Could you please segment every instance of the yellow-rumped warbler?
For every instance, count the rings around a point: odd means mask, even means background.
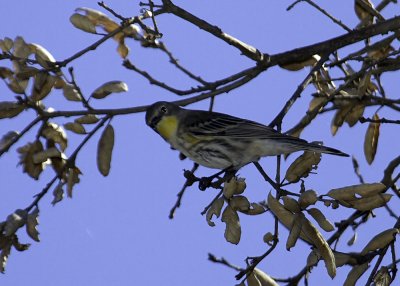
[[[225,114],[214,112],[184,109],[170,102],[156,102],[146,110],[146,123],[159,134],[175,149],[179,151],[184,155],[200,165],[211,168],[222,169],[232,168],[236,170],[249,163],[254,162],[265,156],[274,156],[303,150],[348,157],[348,155],[336,149],[319,145],[315,143],[309,143],[302,139],[280,133],[268,126],[252,121],[235,117]]]

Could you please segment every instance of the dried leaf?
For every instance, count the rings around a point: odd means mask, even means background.
[[[70,22],[77,28],[86,32],[96,34],[96,27],[88,17],[77,13],[74,13],[70,18]]]
[[[16,116],[21,113],[24,109],[24,106],[21,105],[15,102],[7,101],[4,101],[0,102],[0,119],[7,118],[11,118]]]
[[[107,176],[109,173],[111,166],[112,153],[114,145],[114,129],[110,123],[104,130],[102,134],[98,143],[97,154],[97,165],[98,169],[103,176]]]
[[[350,127],[354,126],[359,120],[362,116],[364,112],[365,108],[365,105],[361,103],[359,104],[355,104],[349,112],[345,118],[345,122],[347,122]]]
[[[53,87],[56,80],[55,77],[52,76],[45,72],[40,72],[35,75],[35,79],[34,83],[32,87],[32,92],[31,99],[34,101],[38,101],[44,99],[51,91]]]
[[[124,92],[128,91],[128,87],[127,84],[121,81],[111,81],[102,85],[98,88],[92,93],[91,97],[98,99],[100,99],[104,98],[110,94],[113,93],[117,93]]]
[[[311,101],[309,105],[308,111],[311,112],[313,112],[317,107],[320,112],[323,109],[321,105],[325,103],[327,99],[326,97],[314,97]]]
[[[292,198],[288,196],[282,196],[283,204],[284,202],[284,207],[288,210],[294,213],[298,213],[301,212],[301,209],[298,202]]]
[[[54,123],[48,122],[45,127],[41,130],[41,136],[42,136],[48,140],[54,141],[54,142],[58,144],[61,150],[61,151],[65,151],[68,145],[68,141],[67,136],[63,128]]]
[[[317,193],[313,190],[309,190],[302,192],[300,195],[298,202],[301,208],[304,209],[311,205],[313,205],[317,202],[318,198],[318,197]]]
[[[266,233],[263,237],[263,241],[269,245],[271,246],[276,239],[275,235],[274,235],[270,232]]]
[[[336,251],[334,251],[334,252],[336,267],[340,267],[344,265],[355,265],[359,264],[359,263],[355,257],[354,257],[349,254]]]
[[[19,164],[23,166],[23,172],[26,173],[33,178],[37,180],[44,169],[45,165],[44,163],[35,164],[33,160],[33,158],[34,154],[43,151],[43,147],[42,143],[38,140],[32,143],[28,143],[25,145],[17,149],[18,153],[20,153],[20,159]]]
[[[14,73],[13,72],[12,70],[6,67],[0,67],[0,78],[4,79],[8,78],[12,78]]]
[[[70,122],[65,124],[64,123],[64,128],[67,130],[71,131],[76,134],[86,134],[86,131],[83,125],[80,124],[75,122]]]
[[[17,94],[25,94],[25,90],[29,82],[28,80],[20,80],[16,78],[10,78],[8,83],[7,85],[9,89],[13,92]]]
[[[37,225],[39,224],[38,218],[39,214],[39,209],[36,207],[29,215],[28,213],[26,224],[26,230],[29,236],[34,240],[38,242],[40,241],[39,237],[39,233],[37,229]]]
[[[7,260],[11,250],[11,243],[2,248],[2,250],[0,256],[0,272],[3,273],[4,273]]]
[[[340,107],[336,112],[332,120],[331,127],[331,133],[334,137],[335,136],[340,126],[341,127],[345,121],[347,117],[350,113],[354,105],[350,103]]]
[[[33,155],[33,163],[36,164],[42,163],[47,161],[48,159],[56,157],[57,158],[62,158],[62,154],[63,155],[56,147],[52,147],[43,151],[38,152]]]
[[[358,199],[352,201],[348,201],[350,204],[352,208],[362,211],[367,211],[384,206],[387,202],[389,202],[393,195],[389,194],[378,194],[376,195],[364,198]]]
[[[308,238],[317,249],[324,260],[327,271],[330,277],[333,278],[336,276],[336,269],[335,258],[333,253],[329,245],[315,226],[308,220],[304,218],[304,222],[302,225],[302,234]]]
[[[367,129],[364,142],[364,154],[366,159],[369,165],[370,164],[371,165],[374,160],[376,153],[377,149],[380,130],[380,123],[378,123],[370,122],[370,123]],[[376,112],[373,117],[374,120],[379,120],[379,116]]]
[[[303,178],[307,177],[312,170],[317,168],[316,167],[321,159],[321,155],[320,153],[310,152],[306,151],[292,163],[289,167],[286,172],[285,179],[290,182],[293,183],[297,182],[302,178]]]
[[[4,225],[3,235],[6,236],[10,236],[14,234],[21,227],[25,225],[27,218],[27,213],[26,211],[21,209],[17,209],[14,213],[11,214],[7,217],[5,227]]]
[[[355,0],[354,7],[355,12],[357,16],[364,24],[364,25],[368,25],[373,23],[373,20],[374,16],[364,7],[367,6],[368,6],[372,8],[374,7],[371,1],[369,0]]]
[[[94,114],[86,114],[88,115],[84,115],[74,120],[74,122],[81,124],[93,124],[98,122],[99,120],[99,118]]]
[[[251,203],[250,205],[250,209],[249,209],[245,211],[240,211],[243,213],[249,215],[258,215],[264,213],[266,211],[264,207],[261,205],[257,203]]]
[[[376,274],[373,281],[375,282],[375,286],[389,286],[391,283],[391,276],[390,276],[388,267],[384,266],[382,266],[378,272]]]
[[[250,275],[252,275],[254,274],[256,279],[258,280],[261,286],[279,286],[274,279],[272,279],[269,275],[257,268],[254,268],[254,269]],[[248,280],[248,285],[251,286],[249,281]]]
[[[77,89],[73,86],[68,84],[65,84],[63,87],[63,94],[66,99],[70,101],[82,101],[82,98],[80,94]]]
[[[317,264],[321,257],[319,253],[316,249],[313,249],[310,253],[307,258],[307,268],[310,268],[316,265],[318,265]]]
[[[395,228],[391,228],[381,232],[373,237],[364,248],[361,252],[362,255],[364,255],[371,251],[373,251],[384,248],[385,247],[391,243],[395,238],[395,236],[399,233],[399,229]]]
[[[5,53],[9,52],[12,48],[13,47],[13,43],[12,39],[11,39],[7,37],[6,37],[2,40],[0,40],[0,49]]]
[[[122,57],[121,58],[125,59],[128,55],[130,50],[128,46],[126,45],[124,41],[120,42],[119,43],[117,49],[118,54]]]
[[[319,209],[315,208],[312,208],[307,210],[308,214],[309,213],[322,229],[328,232],[330,232],[334,230],[335,229],[332,223],[328,220],[326,218],[322,212]]]
[[[10,131],[3,135],[3,136],[0,141],[0,152],[4,151],[2,150],[7,150],[13,142],[13,141],[19,134],[19,132],[17,131]]]
[[[60,181],[56,187],[53,192],[53,201],[51,203],[53,206],[62,200],[64,196],[64,192],[63,187],[64,183]]]
[[[49,51],[40,45],[38,44],[34,44],[35,43],[31,44],[31,46],[34,51],[35,55],[35,58],[38,62],[43,68],[48,69],[53,67],[56,61],[55,59]]]
[[[248,275],[247,280],[247,285],[250,286],[262,286],[260,281],[259,280],[256,276],[254,272],[252,272],[252,273]]]
[[[302,228],[302,224],[305,218],[303,214],[301,213],[296,213],[293,220],[292,226],[290,229],[290,230],[286,244],[286,248],[288,251],[293,247],[294,247],[297,241],[300,236]]]
[[[18,237],[16,234],[12,235],[11,238],[12,244],[17,251],[25,251],[29,249],[30,245],[31,244],[23,244],[19,242]]]
[[[368,197],[373,196],[382,192],[386,189],[385,185],[381,183],[368,183],[364,184],[361,184],[348,186],[340,188],[330,190],[327,195],[334,199],[341,200],[351,200],[355,199],[354,193],[355,194],[357,194],[363,197]]]
[[[244,196],[239,195],[232,197],[229,201],[229,205],[231,206],[233,210],[238,211],[248,211],[250,208],[250,203],[246,197]]]
[[[206,219],[209,226],[214,227],[215,225],[216,224],[212,221],[212,217],[215,215],[218,219],[220,215],[222,208],[224,204],[224,198],[220,197],[220,198],[214,201],[211,205],[206,214]]]
[[[225,198],[230,199],[233,195],[238,194],[242,194],[244,191],[246,187],[245,179],[242,178],[232,177],[229,181],[224,183],[223,192]]]
[[[67,182],[67,193],[68,197],[72,198],[72,193],[74,185],[80,182],[79,175],[81,174],[80,170],[76,167],[74,167],[68,169]]]
[[[19,36],[18,36],[14,39],[13,50],[13,54],[16,58],[17,57],[24,59],[27,59],[30,55],[34,53],[34,49],[30,46],[32,45],[27,44],[23,38]],[[14,62],[15,64],[19,64],[15,61]]]
[[[350,272],[349,273],[343,285],[346,286],[354,286],[358,280],[364,273],[369,267],[368,263],[364,263],[364,264],[354,266]]]
[[[97,10],[89,8],[83,7],[81,7],[76,9],[77,12],[84,12],[86,17],[91,21],[94,25],[102,27],[106,32],[110,33],[119,28],[119,25],[103,13]]]
[[[227,205],[224,210],[222,214],[221,221],[225,222],[226,226],[224,236],[227,241],[233,244],[238,244],[240,240],[241,234],[241,228],[238,214],[228,205]]]
[[[357,232],[354,232],[352,237],[348,240],[347,245],[350,246],[351,246],[356,242],[357,238]]]

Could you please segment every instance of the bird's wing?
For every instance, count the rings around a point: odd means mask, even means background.
[[[295,137],[282,134],[270,127],[256,122],[231,116],[229,115],[218,113],[207,113],[207,116],[199,116],[189,124],[187,126],[189,132],[196,136],[217,136],[224,137],[226,136],[239,138],[258,139],[285,139],[288,141],[307,142],[303,140]]]

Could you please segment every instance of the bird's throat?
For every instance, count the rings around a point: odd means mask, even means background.
[[[158,133],[166,140],[168,140],[176,133],[178,124],[177,120],[175,116],[164,116],[158,123],[156,128],[157,128]]]

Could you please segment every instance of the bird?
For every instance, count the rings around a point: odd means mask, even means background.
[[[217,112],[185,109],[171,102],[159,101],[147,107],[145,118],[146,124],[150,127],[175,149],[199,165],[210,168],[223,170],[230,168],[236,171],[249,163],[256,162],[262,157],[286,154],[298,151],[308,151],[348,157],[349,155],[339,150],[295,137],[281,133],[266,125],[253,121]]]

